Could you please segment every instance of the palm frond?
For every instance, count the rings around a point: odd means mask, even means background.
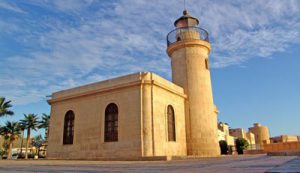
[[[5,101],[5,98],[4,97],[0,97],[0,117],[2,116],[9,115],[13,115],[14,113],[13,111],[9,110],[12,106],[11,103],[11,101]]]

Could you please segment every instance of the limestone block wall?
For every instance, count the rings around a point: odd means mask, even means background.
[[[151,73],[149,73],[144,75],[145,83],[142,87],[143,111],[143,135],[143,156],[185,156],[187,152],[186,145],[185,115],[185,111],[184,106],[185,97],[183,89],[160,77]],[[174,108],[175,117],[175,121],[176,141],[168,141],[167,106],[170,105]]]
[[[53,159],[119,159],[126,159],[135,160],[143,157],[164,156],[182,156],[186,155],[186,138],[184,104],[186,97],[182,88],[154,74],[147,72],[143,72],[130,75],[88,85],[54,93],[49,101],[51,105],[51,117],[49,130],[48,149],[48,158]],[[118,142],[104,142],[105,109],[109,103],[115,103],[118,107]],[[74,137],[73,144],[64,145],[63,141],[64,119],[65,115],[70,109],[75,113],[74,128]],[[167,142],[167,132],[166,109],[168,105],[172,105],[175,112],[176,142]]]
[[[104,93],[100,93],[66,100],[53,103],[52,102],[51,109],[50,132],[48,144],[48,158],[65,159],[86,159],[109,158],[116,158],[141,157],[141,132],[140,121],[141,123],[140,114],[141,110],[140,99],[140,86],[135,87],[132,87]],[[105,109],[108,104],[113,102],[118,105],[119,112],[118,121],[118,142],[104,142],[104,121]],[[65,114],[69,109],[75,112],[74,133],[74,142],[70,145],[63,145],[63,138],[64,118]]]
[[[186,126],[187,140],[187,149],[188,155],[211,156],[216,156],[220,154],[220,150],[218,142],[217,129],[217,116],[215,112],[215,106],[213,102],[213,98],[209,67],[208,62],[208,56],[210,49],[210,44],[201,40],[185,40],[174,43],[168,47],[167,51],[172,61],[172,81],[183,88],[188,97],[185,103]]]
[[[154,154],[157,155],[178,156],[182,156],[186,155],[187,150],[186,149],[186,138],[185,121],[184,102],[184,98],[173,94],[159,87],[155,86],[153,88],[154,95],[153,96],[153,106],[154,110],[153,115],[155,127],[154,125],[154,141],[155,139]],[[168,141],[168,134],[167,111],[167,106],[170,105],[174,108],[175,117],[175,121],[176,141]]]

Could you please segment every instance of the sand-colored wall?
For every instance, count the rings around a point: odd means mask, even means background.
[[[143,90],[143,103],[148,103],[144,105],[144,111],[145,111],[143,124],[144,128],[144,156],[186,156],[186,138],[184,106],[185,96],[182,89],[166,80],[152,73],[148,73],[145,77],[149,81],[142,86]],[[176,141],[168,141],[167,110],[167,105],[171,105],[174,109],[175,117],[175,121]],[[180,91],[176,94],[172,91]],[[148,141],[153,141],[151,140],[155,141],[152,144]],[[170,91],[171,88],[176,90]],[[149,144],[146,144],[147,140]]]
[[[250,132],[246,132],[246,138],[248,141],[250,145],[255,145],[256,144],[255,141],[255,135],[254,134]]]
[[[233,136],[227,135],[226,137],[226,141],[228,145],[233,146],[235,146],[235,140]]]
[[[185,103],[186,111],[185,110],[186,120],[187,146],[188,155],[211,156],[216,156],[220,154],[220,150],[218,142],[217,129],[217,115],[215,112],[215,106],[213,102],[213,98],[210,74],[210,70],[206,68],[206,61],[208,61],[208,57],[210,50],[210,44],[195,37],[196,38],[179,41],[170,45],[167,50],[168,54],[171,58],[172,72],[172,81],[176,84],[184,88],[185,92],[188,96],[188,98]]]
[[[79,159],[109,158],[116,157],[136,157],[141,156],[141,146],[140,107],[141,109],[140,100],[140,90],[139,85],[135,87],[127,88],[107,93],[101,93],[72,99],[54,103],[51,106],[51,111],[50,132],[48,146],[48,158]],[[104,122],[105,108],[110,103],[114,103],[118,105],[119,116],[118,117],[118,142],[104,142]],[[64,118],[65,114],[68,110],[72,110],[75,114],[74,131],[74,141],[72,145],[63,145],[63,134]]]
[[[186,136],[185,121],[184,102],[185,100],[181,97],[168,92],[164,90],[159,87],[155,86],[153,89],[154,94],[153,98],[154,116],[154,121],[155,125],[154,128],[155,135],[154,133],[156,143],[155,147],[155,155],[165,155],[169,156],[172,155],[179,156],[186,155],[187,152],[186,147]],[[176,141],[168,141],[168,134],[167,111],[167,106],[170,105],[174,108],[175,117],[175,121]]]
[[[272,152],[289,151],[300,151],[300,141],[294,141],[296,142],[291,142],[279,143],[265,144],[264,147],[264,151],[267,152]]]

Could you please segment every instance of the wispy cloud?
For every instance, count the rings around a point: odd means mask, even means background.
[[[63,89],[138,71],[153,71],[165,77],[170,77],[170,62],[165,52],[166,48],[165,36],[172,29],[174,20],[181,15],[182,5],[179,1],[163,1],[129,0],[105,2],[88,0],[84,1],[42,1],[31,0],[22,4],[29,9],[33,7],[46,12],[27,13],[22,20],[9,15],[10,24],[5,31],[11,35],[9,41],[15,43],[11,48],[14,52],[2,57],[0,83],[0,95],[4,95],[20,104],[25,104],[43,99],[52,92]],[[213,49],[211,56],[212,66],[218,68],[243,63],[252,58],[263,57],[271,57],[274,53],[286,51],[291,44],[299,43],[300,20],[300,1],[245,1],[237,3],[230,1],[204,1],[190,0],[187,5],[193,15],[199,17],[201,26],[208,30],[212,41]],[[0,16],[2,26],[9,21],[5,16]],[[15,5],[16,9],[20,8]]]
[[[73,11],[76,10],[82,9],[87,7],[91,5],[93,1],[94,0],[65,0],[61,1],[57,0],[53,0],[55,1],[52,1],[52,5],[53,5],[60,10],[64,11],[67,10]]]
[[[241,4],[224,1],[224,4],[216,3],[211,3],[209,8],[203,13],[204,25],[208,27],[214,40],[212,43],[214,48],[212,56],[213,67],[224,67],[235,64],[240,64],[252,58],[263,57],[269,57],[278,52],[283,52],[287,50],[291,44],[300,43],[300,1],[245,1]]]
[[[8,1],[3,0],[5,1],[0,1],[0,8],[1,8],[12,11],[19,13],[25,13],[23,10],[16,5],[12,3],[8,3],[10,2]]]

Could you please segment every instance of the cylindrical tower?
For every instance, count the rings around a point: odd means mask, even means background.
[[[172,81],[179,86],[183,87],[188,97],[185,104],[187,139],[187,151],[188,155],[211,156],[216,156],[220,154],[219,144],[217,138],[217,119],[216,108],[213,102],[212,88],[211,83],[208,58],[211,48],[208,37],[208,33],[203,29],[196,27],[199,23],[199,20],[189,15],[187,11],[185,10],[182,17],[176,20],[174,24],[176,29],[170,32],[167,37],[167,44],[168,42],[167,53],[171,59],[172,69]]]
[[[270,138],[269,131],[268,127],[264,126],[262,126],[262,125],[258,123],[254,123],[252,128],[251,126],[249,129],[250,133],[251,131],[255,136],[255,143],[259,145],[260,147],[261,149],[265,143],[270,143]]]

